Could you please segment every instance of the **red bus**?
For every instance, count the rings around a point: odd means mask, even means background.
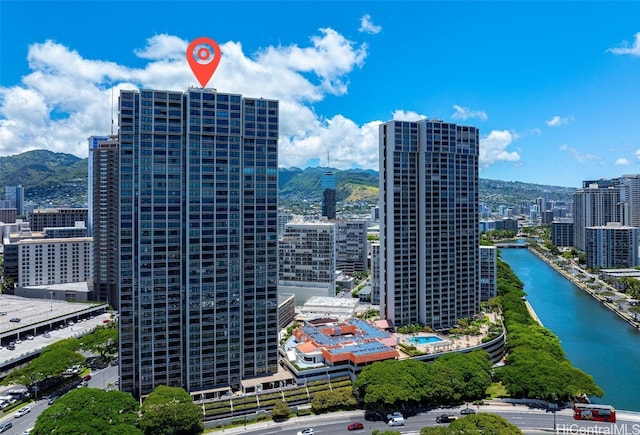
[[[616,420],[616,416],[615,409],[609,405],[592,404],[574,403],[574,419],[579,420],[584,420],[601,421],[614,423]]]

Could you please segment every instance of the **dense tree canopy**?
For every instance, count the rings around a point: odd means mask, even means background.
[[[364,368],[353,385],[357,394],[364,399],[365,408],[373,410],[405,409],[410,410],[425,406],[460,403],[484,398],[486,389],[491,383],[489,372],[491,364],[485,351],[475,351],[467,354],[454,353],[442,356],[432,364],[414,360],[389,360],[374,363]]]
[[[42,435],[54,433],[69,435],[99,434],[110,435],[136,435],[142,433],[136,426],[137,414],[139,407],[138,403],[130,394],[118,391],[106,391],[86,387],[73,390],[60,398],[38,416],[32,435]]]
[[[61,375],[68,368],[74,365],[84,363],[85,357],[76,351],[81,347],[77,338],[69,338],[55,343],[46,347],[40,355],[24,366],[13,370],[1,381],[5,385],[14,384],[31,385],[46,378]]]
[[[435,427],[426,427],[421,429],[420,435],[456,435],[460,434],[471,435],[512,435],[523,434],[522,430],[499,415],[483,413],[472,415],[456,420],[447,426]]]
[[[90,334],[83,336],[81,340],[81,345],[83,349],[92,351],[97,354],[103,359],[110,355],[115,355],[118,351],[118,332],[117,323],[112,322],[106,325],[100,325]]]
[[[157,387],[144,401],[141,407],[140,427],[146,435],[158,435],[162,434],[181,435],[199,434],[204,430],[202,420],[202,411],[197,405],[193,403],[191,396],[183,389],[175,387],[170,387],[161,385]]]
[[[498,296],[508,333],[506,346],[507,364],[496,371],[496,375],[512,397],[538,398],[545,400],[568,399],[583,394],[601,397],[604,393],[595,383],[591,376],[576,368],[569,362],[558,338],[549,330],[539,325],[531,316],[523,299],[525,295],[522,283],[507,264],[498,259]]]

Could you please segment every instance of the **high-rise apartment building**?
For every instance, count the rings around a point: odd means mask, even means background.
[[[9,208],[15,208],[18,216],[23,215],[24,211],[24,189],[22,185],[16,186],[5,186],[5,200],[9,202]]]
[[[380,305],[380,267],[381,261],[380,246],[379,242],[371,242],[371,303],[374,305]]]
[[[607,225],[590,227],[586,228],[586,261],[587,267],[594,268],[633,268],[639,265],[638,252],[638,227],[625,226],[616,222],[606,224]]]
[[[573,246],[577,249],[584,251],[586,250],[586,228],[594,226],[603,226],[610,222],[621,222],[620,217],[620,188],[612,186],[607,187],[603,187],[598,184],[593,183],[585,187],[576,190],[574,194],[574,207],[573,211],[574,229],[574,242]]]
[[[551,229],[551,241],[555,246],[560,247],[569,247],[573,246],[574,240],[574,229],[573,218],[558,218],[552,222]]]
[[[243,380],[274,374],[278,368],[278,319],[277,182],[278,101],[217,92],[213,89],[191,88],[185,92],[153,90],[121,91],[119,100],[120,188],[120,317],[120,388],[138,397],[148,394],[158,385],[180,386],[190,392],[221,388],[241,389]]]
[[[336,265],[335,224],[326,222],[312,222],[296,223],[290,222],[285,225],[284,232],[279,242],[279,287],[281,292],[296,294],[296,305],[301,305],[313,296],[335,296],[336,282]]]
[[[434,120],[425,119],[415,122],[394,120],[381,125],[379,129],[380,157],[380,251],[382,259],[380,272],[381,314],[397,326],[412,323],[425,324],[437,329],[453,326],[458,319],[472,316],[479,311],[479,280],[478,181],[479,133],[477,128]]]
[[[480,301],[487,301],[497,296],[497,250],[495,246],[480,246],[479,254],[480,264],[480,277],[479,281],[480,285]]]
[[[117,136],[108,137],[94,136],[89,138],[88,179],[89,186],[88,193],[88,222],[89,234],[93,236],[93,272],[92,283],[94,297],[99,301],[108,302],[114,309],[119,310],[118,286],[120,253],[118,249],[119,223],[119,141]]]
[[[350,275],[356,272],[368,273],[368,246],[367,231],[368,229],[367,220],[363,219],[341,219],[333,221],[335,229],[336,268],[341,271]]]
[[[323,192],[322,211],[322,216],[323,216],[331,220],[336,218],[336,212],[337,208],[336,201],[336,176],[334,171],[328,169],[322,174],[321,184],[321,188]]]

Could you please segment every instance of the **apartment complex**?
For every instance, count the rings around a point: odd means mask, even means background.
[[[480,288],[480,301],[486,301],[497,296],[497,250],[495,246],[480,246],[479,254],[480,264],[480,276],[479,280]]]
[[[591,183],[585,187],[576,190],[574,194],[574,239],[573,246],[579,250],[586,251],[586,228],[588,227],[605,225],[610,222],[620,222],[620,188],[612,185],[604,187],[599,184]]]
[[[278,368],[277,216],[278,196],[277,175],[278,101],[217,92],[213,89],[191,88],[185,92],[153,90],[121,91],[119,101],[120,162],[119,166],[120,212],[119,248],[120,260],[120,388],[138,397],[148,394],[158,385],[180,386],[191,393],[219,388],[240,389],[243,381],[274,374]]]
[[[332,221],[335,225],[336,249],[336,269],[350,275],[356,272],[368,273],[368,242],[367,237],[368,223],[366,219],[340,219]]]
[[[281,292],[296,294],[296,305],[301,305],[313,296],[335,296],[336,282],[336,246],[335,224],[326,222],[312,222],[296,223],[290,222],[285,225],[283,234],[279,241],[279,287]]]
[[[453,326],[459,318],[470,317],[479,311],[479,278],[478,181],[479,133],[476,127],[458,125],[437,120],[424,119],[416,122],[394,120],[381,125],[379,129],[380,157],[380,293],[381,315],[398,326],[413,323],[429,325],[436,329]]]
[[[623,226],[621,223],[608,223],[607,225],[590,227],[586,228],[585,237],[586,239],[587,267],[594,268],[632,268],[639,265],[638,254],[638,227]]]
[[[93,252],[93,274],[92,278],[93,294],[97,301],[108,302],[113,309],[119,310],[118,286],[119,274],[119,255],[118,246],[119,224],[119,141],[117,136],[108,137],[94,136],[89,138],[88,179],[89,186],[88,193],[88,219],[87,226],[94,241]]]
[[[27,218],[31,231],[43,231],[44,228],[49,227],[74,227],[76,223],[81,221],[87,223],[88,221],[88,208],[71,208],[66,207],[62,208],[39,208],[32,211],[27,214]]]

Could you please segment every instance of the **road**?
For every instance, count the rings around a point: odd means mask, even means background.
[[[23,417],[17,418],[14,417],[15,411],[13,411],[6,416],[0,419],[1,422],[10,421],[13,423],[13,427],[1,435],[21,435],[26,429],[34,427],[37,418],[43,411],[49,407],[47,399],[40,399],[29,404],[31,412]],[[92,377],[88,383],[88,387],[102,389],[109,389],[116,388],[115,385],[118,378],[118,366],[110,366],[104,369],[95,371],[91,373]]]
[[[372,422],[364,420],[362,411],[347,412],[297,418],[281,423],[270,422],[233,428],[224,430],[223,434],[237,434],[241,433],[267,435],[271,434],[286,435],[295,435],[301,428],[310,427],[314,429],[314,435],[330,435],[343,433],[362,434],[370,434],[375,428],[381,431],[390,430],[398,431],[405,435],[417,435],[422,427],[429,426],[441,426],[436,421],[437,416],[444,413],[460,416],[460,407],[456,408],[442,408],[406,418],[404,427],[390,427],[383,422]],[[556,413],[555,420],[558,434],[607,434],[612,433],[629,435],[634,434],[640,434],[640,413],[632,414],[620,413],[616,423],[597,423],[573,420],[573,411],[566,409]],[[553,433],[554,415],[550,412],[521,405],[489,405],[480,407],[480,412],[488,412],[500,415],[521,428],[526,435],[531,435],[543,433]],[[364,423],[364,430],[348,432],[347,425],[357,421]]]

